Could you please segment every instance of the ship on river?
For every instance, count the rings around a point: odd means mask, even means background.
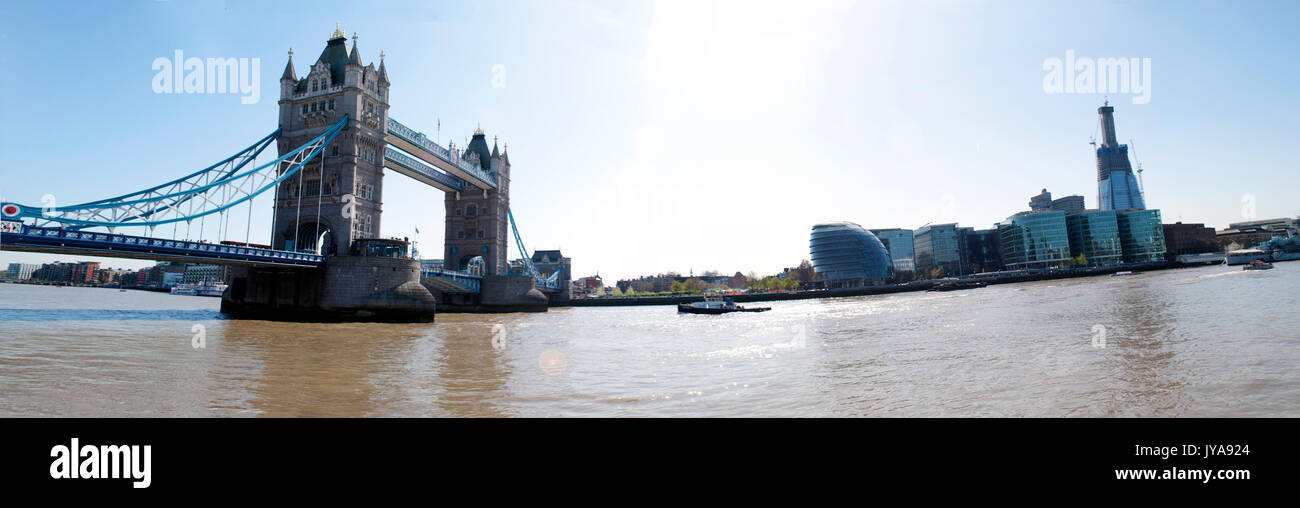
[[[197,296],[209,296],[220,297],[228,286],[223,283],[206,281],[201,283],[187,284],[178,284],[172,287],[170,291],[172,295]]]

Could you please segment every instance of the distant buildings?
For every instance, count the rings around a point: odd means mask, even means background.
[[[434,269],[444,269],[444,264],[443,260],[439,259],[421,259],[420,261],[421,271],[424,272],[430,271]]]
[[[942,271],[944,275],[958,275],[962,273],[962,251],[957,224],[949,224],[927,225],[915,230],[913,235],[916,269],[918,275],[924,277],[929,273],[937,269]]]
[[[914,249],[913,231],[909,229],[890,228],[888,229],[873,229],[869,230],[882,242],[889,254],[895,274],[908,274],[916,272]]]
[[[573,281],[573,295],[587,294],[603,287],[603,281],[599,275],[591,276],[579,278]]]
[[[999,231],[995,228],[983,230],[976,230],[970,227],[958,229],[963,265],[963,273],[967,274],[998,271],[1003,269],[1001,242]]]
[[[1083,256],[1090,266],[1106,266],[1122,263],[1122,251],[1116,212],[1109,210],[1090,210],[1066,215],[1066,219],[1071,257]]]
[[[558,299],[568,300],[573,296],[570,284],[572,278],[571,263],[571,258],[566,257],[558,250],[539,250],[532,253],[532,263],[542,275],[547,277],[559,271],[558,281],[562,289]],[[556,299],[556,295],[548,295],[552,300]]]
[[[1012,270],[1036,268],[1046,268],[1062,266],[1068,262],[1070,255],[1070,249],[1067,226],[1064,211],[1025,211],[1012,216],[997,225],[1002,249],[1002,260],[1006,268]]]
[[[857,224],[848,221],[813,225],[810,239],[811,262],[816,279],[822,281],[830,281],[833,285],[843,287],[883,283],[893,275],[893,263],[883,243],[873,234]]]
[[[1077,195],[1073,195],[1057,199],[1052,199],[1051,194],[1047,189],[1042,189],[1041,193],[1031,198],[1029,202],[1030,211],[1046,211],[1051,210],[1067,212],[1077,211],[1081,211],[1085,209],[1085,202],[1083,196]]]
[[[1234,243],[1240,248],[1247,248],[1269,240],[1276,235],[1285,235],[1286,229],[1295,227],[1295,219],[1277,218],[1242,222],[1229,224],[1227,228],[1216,232],[1215,242],[1219,250],[1231,250],[1227,247]]]
[[[1107,266],[1121,263],[1144,263],[1164,260],[1165,242],[1159,210],[1091,210],[1069,213],[1054,211],[1023,212],[1014,215],[998,225],[1002,243],[1003,260],[1007,269],[1051,268],[1073,266],[1078,259],[1088,266]]]
[[[182,279],[182,283],[191,284],[209,282],[229,284],[231,276],[230,267],[226,265],[217,265],[195,264],[185,266]]]
[[[733,276],[719,275],[703,275],[695,276],[691,275],[685,276],[675,273],[661,274],[617,281],[614,286],[621,292],[667,292],[672,291],[674,283],[683,283],[692,279],[698,280],[705,289],[718,289],[722,288],[739,289],[744,289],[749,281],[738,272]]]
[[[1163,232],[1163,227],[1159,210],[1120,210],[1116,215],[1122,252],[1122,258],[1125,263],[1142,263],[1164,261],[1165,243]]]
[[[39,268],[39,265],[33,264],[9,263],[5,278],[12,280],[19,280],[19,281],[31,279],[33,272]]]
[[[1166,259],[1172,259],[1179,255],[1208,253],[1222,250],[1216,243],[1216,235],[1215,230],[1200,223],[1193,223],[1185,224],[1180,221],[1173,224],[1163,224],[1163,230],[1165,239]]]
[[[207,281],[222,282],[229,282],[230,267],[223,265],[203,265],[160,261],[154,266],[135,271],[122,269],[102,268],[98,262],[83,261],[74,263],[56,262],[35,265],[11,264],[9,270],[17,276],[13,280],[29,280],[33,282],[66,284],[73,285],[119,285],[123,287],[156,288],[164,288],[183,283],[194,283]]]

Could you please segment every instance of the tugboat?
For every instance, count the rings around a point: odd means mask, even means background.
[[[1256,260],[1244,266],[1242,270],[1263,270],[1272,269],[1273,265],[1270,263],[1258,260]]]
[[[988,285],[985,281],[954,281],[942,283],[930,289],[930,291],[949,291],[980,288],[985,287]]]
[[[688,304],[683,304],[679,303],[677,306],[679,313],[702,314],[723,314],[733,312],[762,312],[770,310],[770,307],[758,307],[750,308],[736,305],[733,299],[729,297],[723,298],[716,296],[706,296],[704,302],[696,302]]]

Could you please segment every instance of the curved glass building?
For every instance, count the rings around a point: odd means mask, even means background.
[[[1068,262],[1070,255],[1068,231],[1064,211],[1037,211],[1018,214],[997,225],[1003,254],[1003,261],[1006,267],[1012,270],[1034,268],[1048,268],[1062,266]]]
[[[888,252],[881,241],[873,234],[857,224],[846,222],[813,225],[810,241],[811,260],[818,280],[829,281],[840,281],[844,284],[869,283],[882,283],[893,274],[892,263]]]
[[[1135,263],[1158,262],[1164,259],[1165,247],[1164,236],[1161,216],[1159,210],[1129,210],[1117,212],[1117,222],[1124,263]]]
[[[1122,251],[1116,212],[1112,210],[1087,210],[1067,214],[1066,219],[1070,248],[1070,256],[1075,257],[1083,255],[1090,266],[1104,266],[1122,263]]]

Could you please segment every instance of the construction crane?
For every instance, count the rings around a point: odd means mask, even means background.
[[[1143,171],[1141,162],[1137,159],[1135,145],[1132,139],[1130,139],[1129,146],[1133,153],[1133,158],[1136,163],[1136,170],[1139,182],[1139,191],[1143,204],[1146,204],[1145,193],[1145,188],[1142,179],[1142,175]]]

